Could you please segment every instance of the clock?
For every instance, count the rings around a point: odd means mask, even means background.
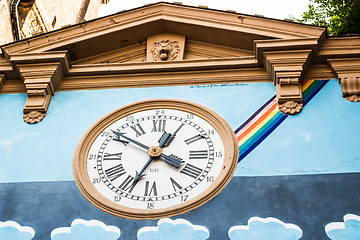
[[[75,151],[73,162],[73,170],[75,182],[83,195],[94,205],[105,212],[121,217],[133,219],[156,219],[184,213],[202,205],[220,192],[230,180],[236,168],[238,156],[238,144],[233,131],[226,121],[213,111],[200,105],[186,101],[178,100],[157,99],[139,102],[125,106],[107,115],[94,124],[82,137]]]

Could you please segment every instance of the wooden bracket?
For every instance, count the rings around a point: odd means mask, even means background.
[[[51,98],[55,93],[61,81],[66,73],[68,72],[70,64],[69,58],[67,52],[60,51],[62,52],[51,52],[32,54],[15,54],[11,56],[10,60],[13,66],[17,68],[24,82],[27,95],[28,96],[23,111],[23,118],[26,123],[34,124],[40,122],[45,116],[50,103]]]
[[[295,115],[301,112],[303,105],[303,101],[301,87],[301,82],[300,78],[301,72],[295,73],[297,72],[282,72],[277,74],[276,92],[279,110],[283,113],[289,115]]]
[[[264,52],[264,66],[273,82],[276,87],[276,92],[279,110],[283,113],[289,115],[295,115],[301,112],[303,105],[303,99],[301,87],[302,79],[306,70],[310,64],[311,53],[312,49],[299,50],[295,51],[290,50],[286,51],[276,51]]]
[[[342,94],[345,99],[352,102],[360,102],[360,58],[341,58],[337,59],[327,59],[341,85],[342,89]]]
[[[6,80],[5,75],[6,74],[0,74],[0,91],[2,87]]]

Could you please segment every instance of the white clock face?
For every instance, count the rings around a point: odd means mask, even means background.
[[[97,191],[106,198],[116,204],[130,208],[147,210],[168,208],[188,201],[199,195],[209,188],[219,175],[223,167],[224,161],[224,145],[218,132],[205,120],[191,113],[170,109],[156,109],[137,112],[117,120],[100,133],[92,144],[87,157],[87,176]]]

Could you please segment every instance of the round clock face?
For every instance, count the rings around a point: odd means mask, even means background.
[[[238,150],[236,139],[232,130],[217,114],[201,106],[189,102],[170,100],[151,100],[126,106],[108,115],[89,129],[80,142],[74,157],[74,175],[76,182],[84,196],[88,198],[94,205],[105,211],[115,215],[128,218],[143,219],[158,218],[177,214],[188,211],[204,203],[217,194],[231,178],[237,162]]]

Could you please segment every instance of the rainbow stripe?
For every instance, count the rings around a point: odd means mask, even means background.
[[[238,140],[239,146],[239,153],[240,151],[238,162],[239,162],[244,158],[264,140],[268,136],[289,116],[282,113],[278,110],[277,105],[276,96],[274,96],[269,100],[261,107],[235,131],[236,136]],[[322,81],[316,80],[309,81],[303,82],[302,88],[303,96],[303,105],[305,106],[326,84],[329,80]]]

